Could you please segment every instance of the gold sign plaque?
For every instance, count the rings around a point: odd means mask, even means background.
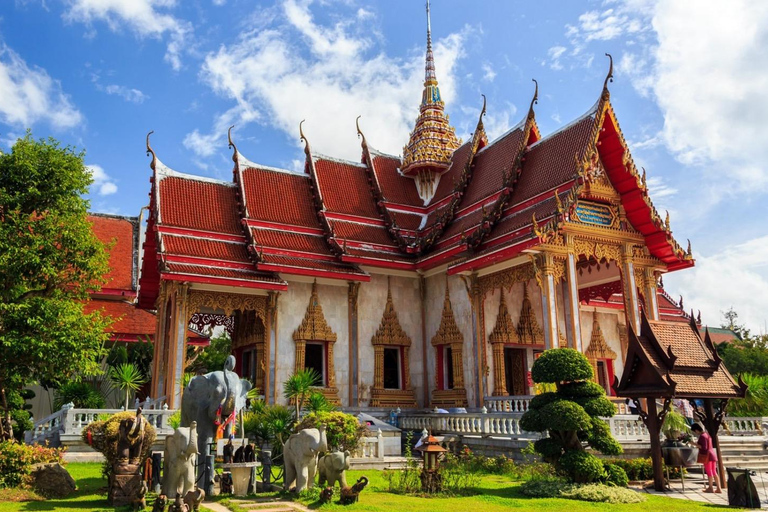
[[[575,220],[582,223],[607,227],[612,227],[615,225],[617,218],[615,211],[608,205],[587,201],[578,200],[574,213]]]

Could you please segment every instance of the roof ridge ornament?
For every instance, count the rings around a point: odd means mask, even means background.
[[[151,163],[150,161],[150,166],[153,171],[155,170],[155,165],[157,161],[156,155],[150,144],[150,137],[154,132],[154,130],[150,130],[146,136],[146,145],[147,151],[146,153],[148,157],[151,153],[152,159]]]
[[[482,107],[480,116],[481,118],[485,116],[486,115],[486,111],[487,99],[485,95],[486,94],[481,94],[481,95],[483,99],[483,105]]]
[[[609,70],[604,82],[604,86],[603,89],[607,91],[608,84],[609,82],[613,82],[613,59],[611,54],[607,53],[604,54],[609,58],[610,65],[609,63]]]
[[[529,115],[533,114],[533,110],[534,104],[538,104],[538,93],[539,89],[537,80],[533,77],[532,80],[535,84],[535,88],[534,95],[531,101],[529,109]]]
[[[355,121],[356,125],[357,134],[358,138],[362,138],[362,144],[367,146],[367,142],[365,137],[361,129],[359,124],[359,120],[362,116],[363,115],[358,115]]]
[[[302,126],[303,124],[306,120],[304,119],[300,122],[299,126],[300,136],[300,141],[305,143],[305,147],[304,150],[305,154],[309,155],[311,151],[310,146],[308,140],[304,134]]]
[[[233,151],[233,155],[232,157],[233,161],[237,162],[237,158],[238,150],[235,144],[232,139],[231,132],[235,125],[231,125],[228,129],[227,135],[228,141],[228,148],[235,150]]]

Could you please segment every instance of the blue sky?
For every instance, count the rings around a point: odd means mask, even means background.
[[[358,114],[370,145],[399,155],[416,115],[422,82],[426,22],[422,0],[8,0],[0,5],[0,148],[6,150],[25,129],[86,149],[96,180],[91,195],[93,210],[134,216],[147,201],[149,170],[144,145],[145,133],[154,129],[153,146],[162,161],[178,171],[230,180],[232,152],[227,149],[226,128],[233,123],[237,147],[249,160],[294,170],[302,161],[297,122],[306,118],[305,131],[315,151],[356,160],[361,155],[353,121]],[[536,118],[545,136],[585,112],[597,99],[608,67],[604,52],[613,53],[617,78],[610,87],[616,113],[637,165],[646,167],[656,208],[670,211],[673,232],[682,245],[690,237],[698,266],[664,279],[670,293],[684,295],[686,308],[701,309],[706,323],[720,324],[720,312],[733,305],[751,329],[764,332],[768,314],[768,229],[765,224],[768,188],[768,1],[734,0],[727,3],[705,0],[609,0],[544,2],[432,0],[432,21],[437,75],[449,115],[460,136],[467,138],[477,118],[483,93],[489,98],[486,126],[492,139],[522,119],[533,92],[531,77],[541,84]]]

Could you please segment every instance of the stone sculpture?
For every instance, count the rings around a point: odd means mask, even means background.
[[[284,489],[289,491],[295,480],[295,491],[300,492],[308,488],[313,487],[315,475],[317,468],[317,458],[319,453],[327,451],[327,439],[324,425],[320,425],[319,428],[304,429],[290,436],[284,445],[283,454],[285,466]]]
[[[171,504],[168,509],[168,512],[189,512],[189,508],[187,504],[183,502],[180,494],[177,494],[174,503]]]
[[[195,457],[198,453],[198,436],[196,430],[197,424],[193,421],[189,427],[182,427],[175,429],[174,433],[166,437],[164,455],[165,466],[163,474],[162,494],[169,496],[184,495],[195,488]]]
[[[141,456],[144,437],[144,429],[146,424],[146,420],[142,414],[142,408],[138,407],[135,417],[127,418],[121,421],[118,430],[119,434],[117,446],[118,459],[118,463],[141,464]]]
[[[197,422],[198,453],[205,453],[206,447],[215,437],[218,426],[226,424],[222,437],[228,438],[233,432],[234,421],[230,422],[245,405],[246,395],[251,388],[251,384],[246,380],[242,379],[234,372],[235,362],[234,356],[229,356],[225,363],[223,371],[217,371],[192,378],[184,391],[181,409],[181,426],[189,426],[193,421]]]
[[[134,500],[133,505],[133,510],[136,511],[145,509],[147,505],[146,500],[146,495],[148,491],[148,486],[146,481],[142,481],[140,489],[139,496]]]
[[[337,481],[340,488],[348,487],[347,483],[345,471],[350,468],[350,451],[340,452],[341,451],[327,454],[318,460],[319,486],[323,487],[327,481],[327,486],[334,487]]]
[[[168,502],[166,495],[161,494],[157,496],[153,505],[152,512],[164,512]]]
[[[223,464],[229,464],[233,462],[233,458],[234,448],[231,437],[223,448]]]
[[[112,466],[112,475],[110,476],[108,498],[110,504],[116,507],[128,505],[133,505],[136,501],[141,499],[142,486],[141,469],[142,463],[141,456],[145,433],[146,420],[142,415],[142,410],[139,406],[135,415],[121,420],[118,426],[118,437],[116,444],[117,459]]]
[[[202,489],[196,488],[188,492],[184,496],[183,501],[187,506],[190,512],[197,512],[201,504],[205,497],[205,493]]]
[[[328,503],[332,501],[333,496],[334,492],[334,488],[332,487],[325,487],[321,492],[319,500],[321,504]]]
[[[351,487],[345,487],[341,489],[340,494],[340,503],[343,505],[347,505],[352,504],[357,502],[359,497],[360,492],[366,487],[368,483],[368,479],[363,476]]]
[[[254,446],[251,442],[245,447],[244,454],[244,461],[247,462],[255,462],[256,460],[256,456]]]

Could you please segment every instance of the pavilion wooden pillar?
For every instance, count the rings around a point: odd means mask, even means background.
[[[627,317],[627,324],[631,326],[635,333],[640,333],[640,324],[639,301],[635,276],[635,270],[633,258],[633,249],[632,244],[627,243],[622,246],[622,281],[625,306],[625,313]]]
[[[545,350],[557,348],[559,344],[557,313],[556,285],[555,276],[555,262],[552,254],[544,253],[538,257],[539,271],[537,277],[537,281],[541,289],[544,326],[544,332]]]
[[[665,417],[670,408],[671,403],[671,399],[665,398],[664,405],[661,411],[658,410],[655,398],[648,398],[645,400],[647,405],[647,412],[643,413],[640,400],[636,398],[634,401],[649,432],[651,448],[651,455],[653,467],[654,489],[661,492],[665,491],[663,465],[663,457],[660,438],[661,428]]]
[[[186,346],[189,317],[187,303],[189,284],[173,282],[166,285],[166,292],[164,300],[163,322],[158,322],[158,332],[161,336],[156,337],[155,357],[160,359],[155,362],[159,378],[154,394],[161,393],[166,396],[166,402],[170,409],[179,408],[181,404],[182,384],[186,358]]]
[[[566,268],[566,279],[564,287],[566,291],[564,295],[566,315],[566,330],[569,347],[583,353],[583,346],[580,321],[580,306],[578,290],[578,275],[576,267],[576,256],[574,253],[574,241],[572,235],[566,235],[566,244],[568,248],[567,258],[565,262]]]
[[[171,301],[167,296],[166,284],[162,281],[160,291],[156,302],[157,318],[156,329],[154,337],[154,348],[151,387],[150,391],[152,399],[157,399],[163,394],[166,369],[164,363],[167,359],[167,348],[168,342],[167,337],[168,323],[168,319],[171,309]]]
[[[264,380],[264,397],[266,403],[277,403],[277,394],[278,390],[277,379],[278,362],[277,351],[277,308],[279,292],[269,292],[267,302],[265,317],[265,334],[264,349],[265,357],[264,361],[266,372],[267,373]]]

